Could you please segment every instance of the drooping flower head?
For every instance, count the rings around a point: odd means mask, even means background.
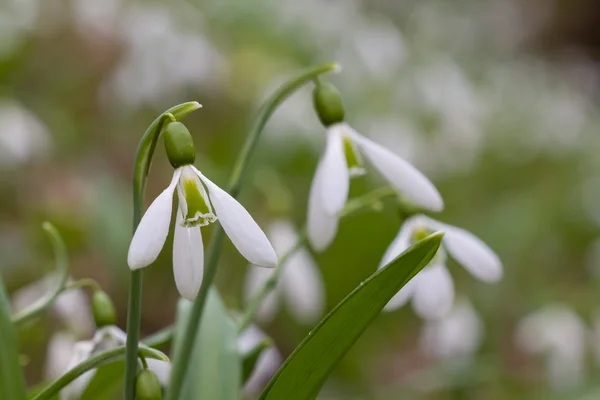
[[[449,312],[453,303],[454,295],[454,285],[446,264],[448,254],[460,264],[472,275],[482,281],[490,283],[499,281],[502,276],[502,264],[497,255],[482,241],[470,232],[460,228],[439,222],[423,215],[415,215],[406,220],[399,232],[386,251],[380,263],[379,269],[386,265],[414,243],[431,233],[437,231],[444,231],[444,236],[441,246],[431,263],[427,266],[403,287],[390,301],[383,310],[390,311],[399,308],[411,299],[415,312],[424,318],[438,318]]]
[[[178,206],[176,212],[173,251],[173,267],[176,286],[183,297],[192,300],[196,297],[203,278],[204,255],[202,237],[200,228],[214,222],[218,219],[223,229],[239,252],[253,264],[265,267],[275,267],[277,263],[276,254],[264,233],[243,206],[194,167],[195,151],[191,135],[185,125],[180,122],[169,122],[164,131],[164,137],[166,152],[170,162],[175,169],[171,183],[153,202],[147,210],[137,228],[129,248],[128,264],[131,269],[143,268],[155,261],[164,245],[168,234],[175,191],[177,191]]]
[[[344,110],[340,94],[334,86],[325,82],[317,82],[314,93],[313,100],[318,117],[327,130],[326,147],[317,167],[309,195],[307,228],[309,241],[314,249],[322,252],[333,240],[338,229],[339,215],[347,200],[349,189],[349,178],[365,174],[363,156],[397,189],[411,202],[423,209],[434,211],[443,210],[443,200],[435,187],[425,176],[409,163],[386,148],[359,134],[344,121]]]

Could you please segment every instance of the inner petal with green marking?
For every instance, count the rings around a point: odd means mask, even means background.
[[[183,225],[188,227],[195,226],[205,226],[217,220],[217,218],[213,211],[210,201],[205,188],[198,177],[191,168],[184,166],[178,186],[179,207],[184,217]]]
[[[363,166],[363,162],[362,158],[358,149],[349,137],[345,135],[342,136],[343,139],[344,151],[349,172],[351,177],[358,176],[365,174],[365,170]]]

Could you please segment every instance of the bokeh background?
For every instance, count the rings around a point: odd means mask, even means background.
[[[598,110],[600,25],[598,5],[590,0],[455,0],[332,0],[199,0],[184,2],[109,0],[1,0],[0,9],[0,270],[12,294],[36,281],[53,268],[52,251],[40,227],[43,220],[54,222],[68,243],[72,278],[94,277],[118,305],[119,325],[125,327],[128,279],[126,255],[131,235],[132,207],[131,180],[134,152],[143,131],[158,114],[175,104],[195,99],[205,106],[185,119],[198,149],[196,165],[217,184],[225,185],[256,109],[278,84],[307,66],[338,60],[343,72],[330,77],[344,96],[347,119],[356,129],[414,163],[433,180],[445,198],[446,210],[435,218],[466,228],[488,242],[504,263],[504,279],[494,286],[478,282],[456,264],[450,263],[458,298],[469,302],[480,322],[456,322],[449,331],[458,350],[449,355],[423,342],[425,323],[409,307],[379,316],[338,367],[321,395],[323,399],[591,399],[600,394],[600,321],[600,163],[600,120]],[[324,143],[324,131],[313,112],[309,85],[285,102],[270,121],[248,171],[249,179],[240,199],[264,228],[280,218],[299,228],[304,224],[309,186]],[[324,310],[329,310],[376,268],[383,253],[402,221],[393,202],[345,220],[333,245],[322,254],[312,254],[326,285]],[[177,299],[167,246],[156,264],[144,271],[143,335],[172,323]],[[44,379],[49,339],[58,331],[86,340],[92,333],[84,311],[79,324],[65,323],[51,313],[20,331],[30,385]],[[241,309],[247,264],[228,241],[216,281],[231,309]],[[313,326],[295,321],[290,303],[262,327],[286,357]],[[149,180],[147,202],[168,184],[172,171],[160,143]],[[358,196],[386,183],[374,170],[352,182],[351,196]],[[527,340],[519,340],[519,326],[531,314],[538,315]],[[71,301],[74,308],[85,306],[85,296]]]

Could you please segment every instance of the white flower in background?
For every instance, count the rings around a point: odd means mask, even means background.
[[[284,360],[276,346],[272,344],[260,354],[252,373],[244,385],[244,393],[249,396],[259,394],[267,383],[276,372]],[[254,348],[262,341],[268,338],[256,325],[251,325],[241,333],[238,339],[238,349],[241,354],[245,354],[249,352]]]
[[[0,125],[2,128],[0,131],[0,165],[10,166],[11,165],[24,163],[44,153],[49,147],[49,139],[48,130],[38,118],[29,110],[17,103],[6,100],[0,100]]]
[[[469,359],[478,349],[481,344],[483,336],[483,326],[480,317],[467,299],[458,299],[448,314],[436,319],[426,320],[421,333],[421,347],[424,353],[441,359],[453,360],[456,359]]]
[[[78,337],[89,335],[93,332],[95,325],[91,315],[89,301],[83,289],[77,288],[61,292],[50,308],[53,315],[66,325],[67,329]],[[41,279],[26,286],[18,290],[13,294],[11,299],[13,312],[17,313],[31,306],[38,301],[45,301],[46,294],[56,285],[57,276],[52,272]]]
[[[240,253],[253,264],[265,267],[276,267],[277,257],[266,236],[247,211],[231,196],[206,177],[192,165],[196,156],[190,133],[181,122],[170,122],[165,129],[164,135],[168,158],[175,169],[171,183],[153,202],[146,211],[135,232],[128,253],[128,265],[133,270],[145,267],[155,261],[164,245],[168,234],[175,191],[177,190],[178,205],[174,235],[173,252],[173,268],[176,285],[182,297],[192,300],[196,297],[203,278],[204,254],[200,227],[215,222],[218,218],[223,229]],[[185,152],[178,152],[183,147]]]
[[[417,240],[434,231],[441,231],[445,234],[440,248],[432,261],[394,296],[383,310],[389,311],[394,310],[402,306],[411,298],[415,312],[423,318],[438,318],[449,312],[454,300],[454,287],[452,278],[446,266],[446,252],[460,264],[472,275],[482,281],[490,283],[499,281],[502,276],[502,265],[497,255],[481,240],[466,230],[439,222],[423,215],[416,215],[407,219],[402,226],[399,233],[387,249],[380,263],[379,269],[385,266],[413,244]]]
[[[324,296],[325,292],[323,280],[317,265],[306,248],[300,248],[292,254],[282,268],[276,287],[265,297],[258,311],[257,317],[264,323],[272,320],[282,300],[285,300],[291,314],[300,322],[304,324],[314,324],[321,316],[325,306]],[[299,238],[297,231],[289,221],[279,220],[269,225],[268,236],[277,254],[280,258],[288,251],[295,246]],[[245,283],[244,296],[247,302],[252,298],[275,271],[253,266],[248,271]]]
[[[443,200],[434,185],[412,165],[392,152],[361,135],[344,122],[344,111],[340,95],[332,85],[321,82],[315,87],[314,98],[315,108],[323,125],[327,127],[326,138],[326,147],[317,167],[309,195],[307,228],[309,241],[315,250],[322,251],[331,243],[337,231],[340,214],[347,200],[349,189],[349,181],[351,177],[364,174],[363,154],[383,176],[411,202],[424,209],[438,211],[443,210]]]
[[[74,367],[88,359],[97,353],[124,345],[126,341],[126,333],[116,326],[107,326],[98,330],[91,340],[77,342],[70,336],[63,333],[58,333],[52,337],[48,347],[46,361],[46,373],[48,379],[56,379]],[[80,398],[95,375],[96,370],[92,370],[85,373],[60,391],[60,400],[75,400]],[[163,386],[167,386],[170,370],[170,363],[147,358],[148,367],[155,373]]]
[[[548,382],[556,389],[562,389],[576,386],[583,382],[586,351],[586,327],[583,321],[573,310],[563,304],[554,304],[545,307],[527,316],[520,321],[516,333],[516,341],[518,346],[528,353],[545,357]]]

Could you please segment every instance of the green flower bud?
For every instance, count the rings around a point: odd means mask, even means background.
[[[177,168],[184,165],[193,164],[195,160],[195,149],[192,137],[186,126],[180,122],[171,122],[164,128],[164,140],[166,152],[170,163],[175,168]]]
[[[109,325],[116,325],[116,313],[115,308],[112,301],[106,292],[101,290],[97,290],[93,292],[92,301],[92,306],[93,314],[96,325],[98,328]]]
[[[158,378],[154,372],[147,369],[143,369],[139,374],[136,381],[136,400],[162,400],[162,389]]]
[[[321,122],[326,127],[344,121],[344,112],[343,103],[339,92],[333,84],[326,82],[317,82],[313,94],[313,101],[314,107]]]

